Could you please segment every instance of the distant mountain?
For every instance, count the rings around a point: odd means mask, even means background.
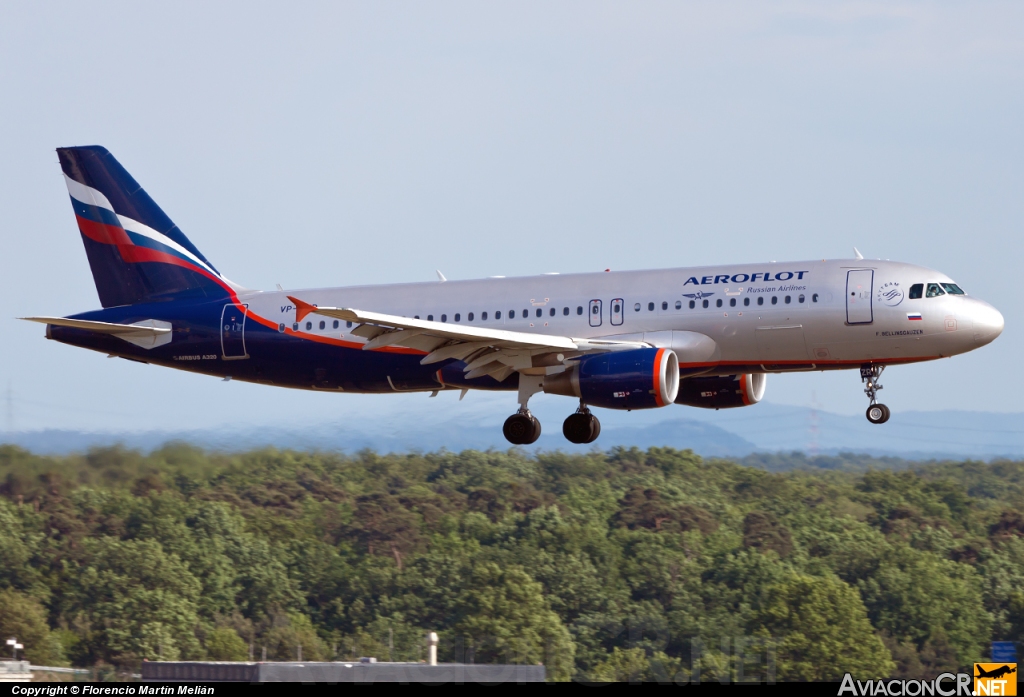
[[[800,451],[824,454],[849,452],[914,459],[1024,457],[1024,414],[948,411],[894,413],[891,420],[883,426],[870,425],[861,415],[843,415],[820,411],[813,415],[808,409],[763,403],[751,408],[716,411],[693,409],[669,409],[628,413],[599,410],[603,432],[595,445],[574,447],[560,435],[566,405],[560,400],[537,400],[534,410],[545,430],[534,448],[575,452],[621,446],[689,448],[705,456],[743,457],[753,453]],[[174,439],[209,448],[232,451],[264,446],[287,448],[356,451],[367,447],[381,452],[508,448],[500,429],[508,410],[507,400],[479,394],[476,398],[425,413],[385,412],[308,425],[228,425],[194,431],[92,432],[57,430],[17,432],[0,436],[0,441],[16,444],[38,453],[62,454],[116,443],[148,451]]]

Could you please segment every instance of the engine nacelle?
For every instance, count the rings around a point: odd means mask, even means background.
[[[740,407],[758,403],[764,396],[766,384],[766,374],[757,373],[728,376],[687,378],[681,381],[675,403],[690,406],[713,409]]]
[[[581,398],[585,404],[604,408],[629,410],[662,407],[674,403],[679,387],[679,369],[677,356],[670,349],[646,348],[606,353],[584,357],[563,372],[545,377],[543,392]]]

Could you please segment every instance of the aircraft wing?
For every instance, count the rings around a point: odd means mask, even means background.
[[[420,361],[425,365],[451,359],[466,361],[467,379],[489,375],[500,381],[515,371],[560,364],[565,359],[585,354],[648,347],[642,342],[575,338],[561,335],[539,334],[431,321],[347,308],[317,307],[290,296],[297,308],[297,318],[300,322],[307,314],[317,314],[359,324],[352,333],[368,340],[362,349],[372,350],[390,346],[402,346],[424,351],[428,354]]]
[[[102,334],[112,335],[144,348],[153,348],[170,342],[172,329],[171,323],[158,320],[146,320],[133,324],[123,324],[86,320],[71,319],[58,317],[24,317],[19,319],[36,322],[49,325],[80,329]]]

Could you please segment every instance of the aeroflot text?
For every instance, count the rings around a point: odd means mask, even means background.
[[[725,283],[740,283],[764,281],[788,281],[793,279],[802,280],[809,271],[784,271],[773,274],[769,272],[749,274],[744,273],[732,275],[722,274],[712,276],[696,277],[691,277],[682,285],[711,285]]]

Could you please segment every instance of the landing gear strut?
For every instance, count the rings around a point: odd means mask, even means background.
[[[524,407],[507,419],[503,427],[503,434],[508,441],[515,445],[528,445],[537,441],[541,434],[542,429],[539,421],[531,414],[529,410]]]
[[[518,393],[519,410],[505,421],[503,428],[503,434],[508,441],[514,445],[529,445],[537,441],[541,434],[541,424],[531,413],[528,408],[528,402],[531,396],[543,390],[543,376],[529,375],[520,373]]]
[[[594,442],[600,434],[601,429],[599,420],[590,411],[581,400],[578,410],[563,422],[563,434],[568,441],[577,444],[585,444]]]
[[[882,424],[889,420],[891,414],[887,405],[876,403],[876,395],[883,387],[878,381],[885,367],[884,365],[866,364],[861,366],[860,373],[862,381],[866,384],[864,392],[871,402],[866,412],[867,420],[874,424]]]

